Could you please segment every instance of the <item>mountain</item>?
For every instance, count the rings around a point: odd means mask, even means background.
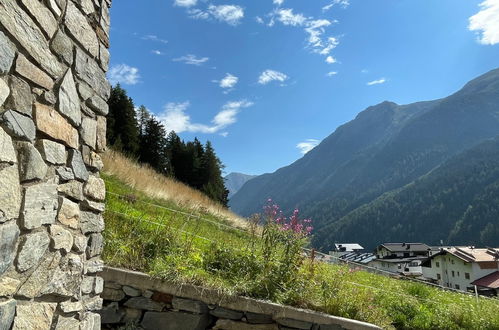
[[[241,187],[248,181],[256,177],[256,175],[250,175],[234,172],[233,172],[225,176],[225,185],[229,192],[228,198],[230,199],[234,194],[238,192]]]
[[[351,214],[362,209],[386,193],[396,191],[428,175],[462,153],[486,141],[499,135],[499,69],[495,69],[471,81],[455,94],[442,99],[405,105],[398,105],[392,102],[384,102],[363,111],[353,120],[341,126],[318,146],[294,163],[273,173],[260,176],[248,182],[231,199],[231,209],[242,215],[259,212],[265,200],[271,198],[281,205],[285,212],[298,207],[304,215],[314,220],[315,232],[313,243],[318,248],[328,249],[336,241],[355,241],[372,247],[373,241],[366,237],[359,237],[354,230],[372,219],[359,216],[354,222]],[[371,231],[380,231],[376,243],[389,240],[399,240],[389,234],[383,226],[373,225]],[[442,239],[450,243],[454,236],[447,232],[438,234],[438,240]],[[419,235],[420,240],[431,244],[436,243],[430,235]],[[356,223],[349,228],[346,223]],[[379,214],[388,218],[391,214]]]

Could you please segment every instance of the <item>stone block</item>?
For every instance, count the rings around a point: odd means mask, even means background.
[[[246,312],[245,315],[248,322],[248,323],[255,324],[268,324],[273,323],[273,320],[271,315]]]
[[[96,145],[97,131],[97,122],[94,118],[84,117],[82,121],[82,124],[80,129],[81,137],[82,141],[86,144],[93,149],[95,149]]]
[[[107,102],[99,96],[98,95],[94,95],[86,101],[86,104],[93,110],[98,114],[101,115],[106,116],[109,112],[109,106]]]
[[[107,144],[106,137],[106,118],[102,116],[98,116],[97,119],[97,130],[96,145],[96,149],[99,153],[106,150],[106,142]]]
[[[83,273],[87,274],[90,273],[90,274],[102,272],[104,268],[104,264],[102,260],[98,258],[94,258],[94,259],[86,261],[85,266],[85,272]]]
[[[19,305],[17,307],[16,316],[12,330],[24,330],[28,329],[33,330],[46,330],[51,328],[54,314],[57,304],[55,303],[34,303]]]
[[[100,46],[100,56],[99,58],[101,66],[102,67],[104,71],[108,71],[109,67],[110,55],[110,53],[107,47],[101,43]]]
[[[142,310],[130,308],[125,308],[124,311],[125,311],[125,315],[122,321],[124,322],[122,323],[138,323],[140,320],[142,316]]]
[[[87,145],[83,145],[82,148],[82,155],[84,163],[89,167],[94,170],[101,171],[104,166],[102,159],[98,154],[90,149]]]
[[[79,182],[75,180],[73,180],[66,183],[59,185],[57,189],[59,191],[58,192],[62,193],[71,198],[78,201],[82,201],[84,199],[83,192],[83,183]]]
[[[101,316],[101,320],[102,324],[115,324],[120,323],[123,319],[126,313],[124,309],[120,309],[119,305],[117,302],[113,302],[108,305],[103,307],[103,308],[99,313]]]
[[[87,258],[92,258],[101,254],[103,249],[103,237],[100,233],[90,234],[88,245],[87,248]]]
[[[101,328],[101,319],[99,314],[87,312],[83,315],[82,320],[80,326],[80,330],[100,330]]]
[[[216,323],[212,330],[279,330],[278,324],[251,324],[224,319],[219,319]]]
[[[52,241],[51,247],[56,250],[63,250],[67,253],[71,251],[74,242],[71,232],[65,229],[59,225],[50,225],[51,243]]]
[[[8,330],[11,328],[15,315],[17,302],[15,300],[11,299],[3,302],[0,302],[0,329],[4,330]]]
[[[55,184],[41,183],[36,185],[30,186],[25,188],[25,193],[23,206],[23,210],[21,214],[21,222],[24,229],[29,229],[29,230],[37,228],[44,224],[54,224],[57,214],[58,206],[57,185]]]
[[[16,154],[11,137],[0,127],[0,163],[8,163],[13,164],[17,163],[17,159]]]
[[[164,307],[164,305],[147,298],[143,297],[132,297],[125,302],[124,306],[137,309],[140,309],[152,311],[162,311]]]
[[[93,176],[90,176],[87,182],[84,187],[84,193],[86,196],[91,198],[97,201],[104,201],[106,192],[105,188],[105,184],[104,180],[101,179]]]
[[[44,179],[47,173],[48,167],[45,163],[42,157],[34,145],[29,142],[17,142],[16,146],[18,153],[19,164],[20,174],[20,178],[22,182],[36,180],[40,180]]]
[[[88,239],[87,237],[82,235],[79,235],[74,237],[73,248],[74,251],[78,253],[83,253],[87,250],[86,249],[88,243]]]
[[[54,330],[80,330],[80,324],[79,320],[74,317],[66,317],[61,315],[57,317],[57,322],[55,327]]]
[[[16,223],[12,221],[4,224],[0,224],[0,275],[3,275],[11,265],[15,257],[16,249],[17,242],[19,237],[20,231]]]
[[[128,286],[123,286],[122,289],[127,296],[133,297],[137,297],[141,296],[142,293],[141,290]]]
[[[59,177],[61,181],[65,182],[70,181],[75,179],[75,177],[72,169],[68,167],[63,166],[56,168],[56,173]]]
[[[11,297],[17,290],[21,282],[17,279],[5,276],[1,276],[0,279],[0,297]]]
[[[0,107],[3,106],[6,100],[10,94],[10,89],[7,83],[6,83],[4,79],[0,79]]]
[[[82,202],[82,206],[87,209],[93,211],[98,212],[100,213],[105,211],[105,205],[104,203],[96,202],[89,200],[85,200]]]
[[[83,51],[76,48],[75,65],[75,72],[78,77],[91,86],[95,89],[96,93],[100,96],[105,100],[108,100],[110,95],[110,86],[108,81],[104,72],[95,61],[95,60],[86,55]]]
[[[74,2],[69,1],[67,6],[66,13],[64,21],[66,26],[70,32],[79,42],[93,57],[97,57],[99,54],[99,43],[96,35],[93,28],[91,27],[86,18],[80,11],[73,3]]]
[[[96,294],[100,294],[103,292],[104,286],[104,280],[102,277],[98,276],[95,277],[94,293]]]
[[[57,99],[55,95],[52,91],[46,91],[42,93],[41,99],[44,103],[52,106],[53,104],[54,106],[57,101]]]
[[[98,233],[102,232],[104,229],[104,221],[102,215],[99,215],[92,212],[82,211],[80,214],[80,223],[81,229],[83,234]]]
[[[31,88],[28,83],[21,79],[15,76],[10,76],[9,79],[10,91],[10,95],[7,100],[5,104],[5,108],[14,110],[30,117],[32,116],[33,96],[32,98]]]
[[[276,320],[277,323],[283,326],[296,329],[310,330],[312,328],[313,324],[313,323],[287,318],[280,318]]]
[[[228,319],[235,320],[239,320],[244,316],[243,312],[231,310],[220,307],[216,307],[215,309],[210,311],[210,314],[218,318]]]
[[[81,98],[82,99],[85,101],[94,95],[94,92],[92,88],[87,84],[83,82],[79,82],[77,85],[77,88]]]
[[[80,126],[82,119],[81,117],[80,102],[73,76],[71,69],[68,69],[59,88],[59,100],[58,109],[61,114],[68,119],[70,123],[77,127]]]
[[[89,178],[89,174],[84,162],[81,154],[78,150],[72,149],[69,152],[69,164],[72,169],[76,179],[82,181],[87,181]]]
[[[78,131],[61,115],[54,109],[40,103],[35,103],[35,119],[38,130],[56,140],[59,141],[72,148],[79,148],[79,138]]]
[[[49,283],[55,271],[58,267],[61,260],[61,254],[58,252],[54,253],[49,253],[46,258],[42,258],[40,264],[35,270],[21,285],[16,295],[21,297],[30,299],[41,296],[40,293]]]
[[[85,310],[88,311],[98,311],[102,309],[103,305],[103,299],[99,296],[94,296],[92,297],[85,297],[83,301],[83,305]]]
[[[57,1],[55,0],[48,0],[47,3],[47,4],[50,9],[54,14],[57,18],[61,16],[62,12],[61,9],[57,3]]]
[[[149,297],[154,301],[159,302],[165,304],[171,304],[173,299],[173,296],[169,294],[156,291]],[[144,292],[143,296],[146,296],[146,293]]]
[[[172,305],[174,309],[186,311],[194,313],[203,314],[208,312],[208,306],[204,303],[200,301],[186,299],[175,297],[174,297],[172,301]]]
[[[19,253],[17,259],[17,268],[20,272],[24,272],[38,265],[41,259],[49,248],[50,239],[46,231],[37,232],[28,234],[21,237],[19,248]]]
[[[27,8],[29,12],[36,20],[42,28],[48,38],[51,39],[58,28],[58,24],[56,20],[49,9],[42,3],[38,1],[28,0],[22,0],[23,5]]]
[[[21,205],[21,190],[18,167],[17,164],[5,167],[1,166],[0,169],[0,201],[2,201],[0,204],[0,224],[11,219],[15,219],[19,218]]]
[[[67,159],[65,146],[59,143],[49,140],[45,139],[41,139],[37,141],[36,145],[41,154],[46,161],[51,164],[56,165],[62,165],[66,164]]]
[[[0,74],[3,75],[7,74],[10,70],[15,56],[15,47],[5,35],[4,33],[0,31]]]
[[[95,281],[95,277],[93,276],[84,276],[82,281],[81,288],[82,293],[87,295],[92,293],[94,289]]]
[[[23,77],[37,85],[48,90],[52,89],[54,85],[52,78],[34,64],[27,59],[23,55],[19,54],[16,61],[16,65],[15,69],[18,74]]]
[[[59,199],[59,209],[57,219],[60,223],[73,229],[78,229],[79,227],[80,210],[78,204],[73,202],[68,199],[61,196]]]
[[[64,313],[69,313],[78,312],[83,310],[83,303],[80,301],[63,301],[65,302],[61,302],[59,305],[60,310]]]
[[[0,122],[8,133],[13,136],[21,140],[29,141],[33,142],[35,138],[36,134],[36,129],[32,119],[17,112],[12,110],[8,110],[2,114],[0,118]]]
[[[50,46],[52,51],[63,61],[72,66],[74,57],[73,54],[73,43],[70,38],[63,33],[62,30],[59,30],[52,41]],[[49,0],[49,2],[53,2],[55,0]]]
[[[115,302],[118,302],[124,299],[125,298],[125,294],[121,289],[117,289],[105,287],[102,292],[101,296],[103,299]]]
[[[209,325],[211,320],[208,314],[192,314],[177,312],[146,312],[140,325],[146,330],[152,330],[163,329],[167,324],[169,330],[183,330],[187,329],[194,330],[205,330]]]

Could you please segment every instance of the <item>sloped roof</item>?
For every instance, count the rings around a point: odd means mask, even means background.
[[[494,289],[499,289],[499,271],[497,271],[478,279],[471,283],[472,284],[481,287],[489,288]]]
[[[499,249],[482,248],[466,247],[453,247],[449,248],[445,248],[442,250],[455,256],[467,262],[495,262],[499,261]]]
[[[381,246],[392,252],[405,252],[409,251],[418,252],[427,251],[431,248],[429,246],[423,243],[385,243],[381,245]]]
[[[351,252],[340,257],[338,258],[344,261],[359,263],[366,264],[376,258],[374,254],[370,253],[361,253]]]
[[[360,245],[356,243],[337,243],[339,244],[335,244],[335,248],[337,252],[338,251],[342,248],[344,248],[346,252],[351,252],[357,250],[363,250],[364,248]]]

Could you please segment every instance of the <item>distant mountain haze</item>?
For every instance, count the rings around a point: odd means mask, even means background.
[[[250,175],[234,172],[233,172],[225,176],[225,185],[229,192],[228,198],[230,199],[246,182],[256,177],[256,175]]]
[[[264,174],[246,183],[231,199],[231,209],[244,216],[260,211],[266,199],[271,198],[281,205],[284,211],[290,212],[294,208],[299,208],[302,214],[314,220],[315,232],[313,243],[315,247],[327,250],[336,242],[353,241],[370,248],[383,241],[420,241],[436,245],[441,239],[448,244],[466,243],[499,245],[499,229],[498,188],[493,185],[499,164],[494,148],[499,146],[495,137],[499,135],[499,68],[474,79],[453,95],[442,99],[405,105],[386,102],[367,108],[353,120],[341,126],[301,159],[271,174]]]

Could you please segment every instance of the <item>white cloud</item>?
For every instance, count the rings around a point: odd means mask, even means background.
[[[485,0],[479,5],[481,9],[478,13],[473,16],[469,18],[469,25],[468,27],[470,31],[476,31],[479,37],[478,40],[481,44],[488,45],[494,45],[499,43],[499,0]]]
[[[381,79],[371,81],[366,84],[369,86],[375,85],[379,84],[382,84],[386,82],[387,80],[385,78],[381,78]]]
[[[233,89],[236,84],[238,83],[239,79],[239,78],[229,73],[227,73],[225,77],[222,80],[218,81],[213,81],[219,83],[219,85],[221,88],[228,89]]]
[[[208,59],[210,58],[206,57],[199,58],[194,55],[190,54],[188,54],[188,55],[173,59],[172,61],[177,62],[182,62],[186,64],[200,66],[210,60]]]
[[[111,67],[108,73],[108,77],[111,84],[115,84],[119,83],[127,85],[134,85],[138,83],[140,78],[139,72],[138,68],[132,67],[125,64],[119,64]]]
[[[281,5],[284,3],[284,0],[273,0],[273,4],[280,6]]]
[[[141,38],[141,39],[146,40],[154,41],[166,44],[168,41],[164,39],[162,39],[155,35],[146,35]]]
[[[264,21],[261,17],[257,16],[255,18],[256,22],[260,24],[264,24]]]
[[[187,14],[188,12],[190,18],[194,19],[209,20],[210,18],[210,14],[199,9],[192,9],[187,11]]]
[[[224,137],[224,138],[228,136],[230,134],[227,132],[222,132],[221,131],[220,136]]]
[[[315,139],[308,139],[303,142],[298,143],[296,146],[300,151],[302,154],[306,154],[318,145],[320,141]]]
[[[163,55],[163,52],[162,52],[158,50],[152,50],[152,53],[156,55]]]
[[[332,64],[333,64],[337,62],[336,59],[331,56],[328,56],[325,61],[327,62],[325,63]]]
[[[307,22],[307,26],[305,30],[309,35],[308,42],[308,46],[311,48],[313,52],[326,56],[331,53],[332,50],[338,46],[339,42],[335,37],[328,37],[324,39],[323,36],[326,31],[325,29],[330,26],[333,22],[326,19],[321,19],[317,20],[312,20]]]
[[[241,19],[244,17],[244,10],[242,7],[235,5],[210,5],[208,8],[208,13],[216,19],[234,26],[239,24]]]
[[[277,81],[282,82],[286,81],[289,77],[285,74],[284,73],[273,70],[264,70],[266,71],[262,72],[259,78],[258,83],[262,85],[265,85],[273,81]]]
[[[175,0],[174,3],[175,6],[184,7],[191,7],[196,5],[197,4],[197,0]]]
[[[330,71],[332,72],[328,72],[327,75],[329,77],[331,77],[336,75],[339,73],[336,71]]]
[[[361,73],[365,74],[369,73],[369,70],[367,69],[363,69],[362,68]]]
[[[300,14],[295,14],[293,13],[293,9],[277,9],[275,12],[278,21],[285,25],[296,26],[302,26],[307,20],[307,19],[303,14],[299,13]]]
[[[178,133],[186,132],[211,134],[219,132],[237,121],[237,115],[241,109],[250,107],[254,104],[246,100],[237,101],[227,102],[215,116],[211,122],[211,125],[192,123],[190,116],[186,112],[190,105],[190,102],[176,103],[169,103],[165,106],[164,111],[158,118],[164,123],[165,127],[168,131],[172,130]],[[221,136],[227,136],[228,132],[222,132]]]
[[[345,8],[349,6],[350,5],[349,0],[334,0],[333,2],[328,5],[324,6],[322,9],[323,12],[325,12],[329,10],[334,6],[336,5],[340,5],[343,8]]]

